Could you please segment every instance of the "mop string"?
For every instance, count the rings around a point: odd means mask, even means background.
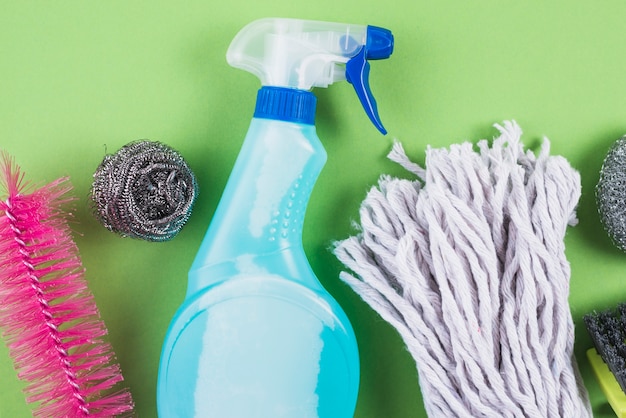
[[[490,144],[486,141],[453,145],[446,149],[427,149],[424,168],[409,160],[398,141],[394,145],[388,157],[418,177],[411,181],[382,176],[377,187],[372,188],[361,206],[360,233],[335,245],[335,254],[355,275],[343,272],[341,278],[399,332],[416,362],[426,409],[431,416],[591,417],[589,401],[573,356],[573,323],[568,303],[570,268],[565,255],[564,238],[567,226],[576,223],[575,210],[580,194],[580,176],[564,158],[550,155],[550,142],[545,139],[537,156],[524,148],[520,141],[521,129],[513,121],[496,126],[501,134]]]

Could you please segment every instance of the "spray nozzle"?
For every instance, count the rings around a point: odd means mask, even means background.
[[[386,133],[379,116],[375,100],[369,85],[369,76],[370,66],[368,61],[388,58],[393,51],[393,34],[388,30],[380,27],[290,19],[271,18],[254,21],[241,30],[233,40],[227,52],[227,60],[230,65],[255,74],[264,86],[282,87],[308,90],[314,87],[326,87],[334,82],[346,80],[353,85],[359,99],[370,119],[382,133]]]

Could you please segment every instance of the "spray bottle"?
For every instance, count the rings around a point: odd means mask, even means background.
[[[316,133],[314,122],[316,99],[310,90],[344,80],[351,82],[370,120],[385,134],[368,81],[370,59],[387,59],[393,51],[393,37],[390,31],[378,27],[276,18],[253,21],[239,32],[228,49],[227,60],[230,65],[251,72],[261,80],[253,119],[219,204],[188,275],[188,288],[184,303],[175,314],[165,339],[159,370],[157,394],[158,413],[161,418],[214,417],[295,417],[353,417],[359,385],[359,360],[356,339],[348,318],[339,305],[322,286],[309,265],[302,244],[302,225],[311,190],[326,160],[326,153]]]

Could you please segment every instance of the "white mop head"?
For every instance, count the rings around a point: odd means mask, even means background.
[[[549,143],[546,138],[537,157],[520,143],[521,130],[515,122],[496,125],[501,135],[489,146],[488,141],[479,141],[477,152],[470,143],[454,145],[447,149],[427,149],[425,169],[409,161],[398,142],[389,157],[418,176],[419,180],[411,181],[382,176],[378,188],[372,188],[362,205],[360,233],[336,244],[335,254],[355,275],[344,272],[340,275],[362,298],[399,332],[416,362],[426,409],[430,417],[592,417],[586,390],[579,375],[573,352],[574,327],[568,304],[570,268],[565,255],[564,237],[568,224],[576,224],[575,209],[581,193],[580,176],[563,157],[549,155]]]

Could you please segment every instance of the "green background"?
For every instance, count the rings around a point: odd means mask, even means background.
[[[579,225],[567,231],[567,255],[572,267],[570,305],[576,324],[576,353],[598,417],[613,416],[583,356],[590,342],[580,320],[588,310],[608,308],[626,299],[626,256],[612,246],[599,224],[593,192],[604,155],[613,141],[626,133],[626,28],[626,1],[424,1],[320,0],[305,2],[291,0],[210,2],[206,1],[1,1],[0,6],[0,147],[12,154],[32,181],[41,184],[65,175],[70,176],[77,199],[74,227],[89,285],[95,296],[140,417],[156,417],[155,390],[161,344],[169,322],[184,296],[187,272],[214,211],[249,124],[259,83],[253,76],[227,66],[225,55],[229,42],[244,25],[257,18],[273,16],[379,25],[393,30],[397,45],[391,60],[372,63],[371,83],[388,136],[380,136],[367,120],[350,85],[343,83],[315,91],[319,97],[317,131],[330,156],[315,188],[305,222],[304,245],[314,271],[347,312],[356,331],[360,348],[362,377],[356,417],[425,417],[414,362],[396,333],[337,278],[342,267],[328,249],[332,242],[354,233],[351,224],[366,193],[382,173],[405,174],[385,157],[394,139],[400,140],[411,157],[422,163],[425,148],[496,136],[492,124],[514,118],[524,130],[526,144],[537,144],[545,134],[552,140],[552,153],[564,155],[582,175],[583,192],[578,211]],[[107,152],[112,153],[130,141],[145,138],[166,142],[183,154],[198,177],[201,192],[191,219],[178,237],[168,243],[153,243],[121,238],[105,230],[91,215],[88,197],[93,172]],[[0,418],[30,416],[5,346],[0,343]]]

